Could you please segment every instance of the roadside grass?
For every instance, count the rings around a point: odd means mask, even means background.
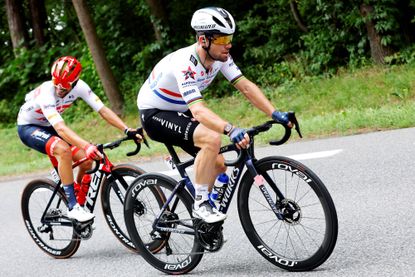
[[[339,72],[336,76],[329,78],[318,77],[299,82],[294,80],[277,88],[269,87],[262,89],[278,109],[295,111],[300,123],[304,139],[311,139],[330,136],[341,136],[383,130],[411,127],[415,127],[415,69],[415,64],[408,64],[399,66],[383,67],[371,67],[350,72],[346,71]],[[32,172],[43,171],[50,168],[50,164],[46,156],[29,149],[22,144],[17,136],[16,127],[0,129],[0,140],[3,150],[0,154],[0,176],[11,175],[21,175]],[[207,101],[208,106],[221,116],[238,126],[247,127],[262,123],[269,118],[253,107],[242,96],[235,92],[234,96],[220,99],[214,99]],[[86,114],[81,122],[67,124],[85,138],[95,143],[105,143],[121,137],[122,133],[114,128],[109,126],[95,113]],[[127,158],[124,154],[134,149],[134,144],[129,142],[116,149],[106,152],[114,163],[133,161],[139,163],[154,156],[167,154],[167,152],[162,144],[150,141],[150,150],[143,146],[139,156]],[[257,142],[263,144],[279,135],[282,128],[273,128],[271,131],[259,136]],[[135,111],[123,119],[131,126],[137,126],[138,122],[137,112]],[[223,143],[228,142],[225,136]],[[293,139],[299,139],[294,134]]]

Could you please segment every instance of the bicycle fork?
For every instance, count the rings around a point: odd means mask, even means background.
[[[277,199],[284,199],[285,197],[280,191],[271,178],[265,173],[262,175],[258,173],[253,163],[253,159],[249,159],[246,161],[246,165],[248,169],[248,170],[253,177],[254,181],[254,183],[260,190],[263,194],[270,207],[276,216],[279,220],[283,220],[284,219],[284,215],[283,214],[278,208],[279,205],[274,202],[270,194],[265,186],[265,181],[268,182],[268,183],[277,196]]]

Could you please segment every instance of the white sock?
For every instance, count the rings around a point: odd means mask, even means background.
[[[209,199],[208,197],[209,191],[209,187],[210,186],[206,185],[195,184],[195,201],[194,203],[195,209],[198,209],[200,204]]]

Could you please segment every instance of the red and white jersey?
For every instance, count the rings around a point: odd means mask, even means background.
[[[208,72],[202,64],[196,52],[196,44],[193,45],[180,49],[164,57],[155,67],[141,88],[137,98],[137,105],[140,110],[156,108],[162,110],[183,112],[187,111],[189,106],[202,100],[201,91],[208,87],[219,72],[223,74],[227,80],[234,83],[243,76],[230,55],[226,62],[215,61]]]
[[[95,95],[87,84],[83,81],[79,80],[74,88],[63,98],[58,97],[56,93],[52,81],[48,81],[43,83],[38,87],[26,95],[24,104],[20,109],[17,120],[18,125],[24,125],[31,124],[43,126],[52,126],[59,122],[63,121],[61,115],[66,109],[70,107],[77,98],[81,98],[91,107],[96,111],[99,111],[104,105],[100,99]]]

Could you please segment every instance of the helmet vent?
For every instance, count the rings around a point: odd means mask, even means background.
[[[212,16],[213,21],[219,25],[220,26],[226,28],[226,26],[218,19],[214,16]]]
[[[67,67],[69,67],[68,64],[67,60],[66,62],[65,60],[60,69],[59,75],[57,76],[64,77],[63,74],[64,76]]]

